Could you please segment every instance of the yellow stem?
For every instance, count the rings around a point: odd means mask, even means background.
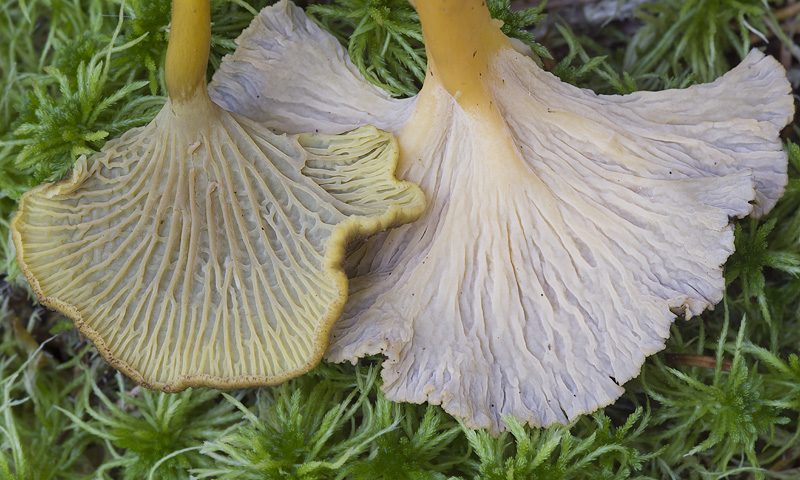
[[[210,47],[210,0],[173,0],[170,34],[165,66],[165,74],[167,87],[170,98],[174,101],[184,102],[192,98],[199,92],[205,92],[206,86],[206,71]]]
[[[421,21],[428,59],[428,74],[438,78],[439,82],[465,107],[480,106],[486,101],[486,92],[482,84],[487,74],[489,61],[494,54],[507,43],[506,37],[501,33],[497,24],[492,21],[485,0],[416,0],[415,5]]]

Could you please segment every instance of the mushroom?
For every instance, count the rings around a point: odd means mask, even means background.
[[[714,82],[677,90],[607,97],[563,83],[513,47],[480,0],[417,0],[416,5],[422,25],[429,62],[425,85],[416,98],[394,101],[359,79],[342,48],[287,1],[264,10],[240,38],[238,51],[224,61],[211,84],[211,94],[220,104],[277,128],[307,129],[308,125],[327,124],[330,132],[345,130],[367,121],[397,134],[402,149],[397,176],[420,184],[430,203],[419,221],[374,237],[350,257],[351,294],[341,319],[335,324],[327,359],[352,362],[367,354],[383,354],[383,389],[390,400],[437,403],[469,425],[496,434],[507,428],[502,419],[507,414],[535,427],[566,422],[615,401],[623,392],[622,384],[637,376],[646,357],[662,349],[675,316],[693,317],[721,300],[724,287],[722,265],[734,249],[731,218],[762,215],[771,209],[787,185],[787,159],[777,135],[793,116],[791,88],[779,63],[755,50],[741,64]],[[314,65],[315,76],[300,79],[293,87],[306,95],[289,95],[267,86],[298,68],[274,72],[273,65]],[[274,116],[274,105],[289,105],[292,117]],[[312,92],[342,105],[324,107]]]
[[[208,96],[205,79],[210,41],[209,0],[174,0],[172,26],[166,62],[167,103],[150,125],[129,131],[90,158],[80,157],[67,179],[34,188],[22,197],[11,229],[21,268],[42,303],[66,314],[110,363],[146,387],[175,393],[192,385],[226,388],[277,384],[311,369],[322,357],[332,325],[342,310],[348,292],[343,262],[348,242],[415,218],[424,210],[424,198],[417,187],[393,177],[398,148],[392,136],[368,126],[343,135],[275,135],[264,127],[215,105]]]

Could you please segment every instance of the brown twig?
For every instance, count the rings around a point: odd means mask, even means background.
[[[775,16],[779,21],[788,19],[797,16],[800,12],[800,2],[793,2],[775,11]]]
[[[716,369],[716,358],[710,356],[706,356],[693,354],[686,354],[666,353],[666,362],[675,365],[682,365],[693,366],[711,369]],[[729,372],[732,366],[732,362],[728,360],[722,360],[721,370]]]
[[[781,458],[776,461],[769,468],[770,471],[779,472],[785,472],[789,468],[795,465],[798,460],[797,452],[795,448],[794,449],[783,452]],[[797,470],[800,474],[800,469],[795,468],[794,470]]]

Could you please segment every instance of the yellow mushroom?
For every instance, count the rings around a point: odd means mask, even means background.
[[[264,127],[221,108],[210,100],[204,80],[210,40],[209,0],[174,0],[172,25],[166,63],[167,103],[150,125],[132,130],[107,144],[99,154],[78,160],[68,179],[34,188],[23,196],[11,228],[20,266],[42,303],[67,314],[110,363],[146,387],[175,392],[190,386],[229,388],[279,383],[309,370],[322,358],[333,322],[339,317],[347,295],[347,281],[342,266],[348,242],[416,218],[424,207],[424,198],[417,187],[394,178],[398,147],[392,136],[368,126],[343,135],[275,135]]]

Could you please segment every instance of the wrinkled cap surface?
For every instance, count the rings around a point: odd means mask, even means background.
[[[323,355],[331,325],[340,314],[348,291],[342,264],[348,242],[410,219],[422,212],[424,199],[416,187],[393,178],[398,148],[392,136],[368,126],[343,135],[278,136],[250,121],[219,108],[204,93],[184,104],[169,101],[152,123],[108,143],[100,154],[79,160],[67,180],[37,187],[23,196],[13,227],[19,262],[42,303],[64,312],[112,364],[148,387],[174,392],[196,384],[227,388],[278,383],[312,368]]]
[[[730,218],[769,212],[787,183],[786,158],[777,135],[793,116],[793,104],[785,72],[775,60],[754,50],[740,65],[715,82],[679,90],[606,97],[564,83],[497,38],[498,46],[480,71],[481,107],[470,105],[443,84],[436,64],[429,71],[423,91],[412,100],[375,99],[374,108],[329,114],[310,96],[300,95],[307,116],[283,123],[290,133],[328,122],[332,133],[367,120],[397,133],[401,148],[398,177],[420,184],[430,203],[419,221],[372,238],[350,258],[351,293],[342,318],[335,326],[327,357],[335,361],[353,361],[366,354],[384,353],[383,388],[389,400],[438,403],[472,427],[496,433],[506,428],[501,417],[509,414],[536,427],[566,421],[615,401],[623,392],[621,385],[638,374],[645,357],[662,349],[675,315],[693,316],[721,300],[724,284],[721,267],[734,248]],[[357,77],[337,42],[317,40],[326,35],[287,1],[264,10],[240,39],[241,49],[224,61],[212,84],[213,98],[236,112],[241,105],[267,125],[278,125],[271,106],[290,100],[270,88],[271,74],[255,75],[263,61],[328,68],[328,74],[297,82],[299,92],[319,88],[313,78],[322,78],[341,104],[349,105],[374,88],[361,79],[361,91],[353,87]]]

